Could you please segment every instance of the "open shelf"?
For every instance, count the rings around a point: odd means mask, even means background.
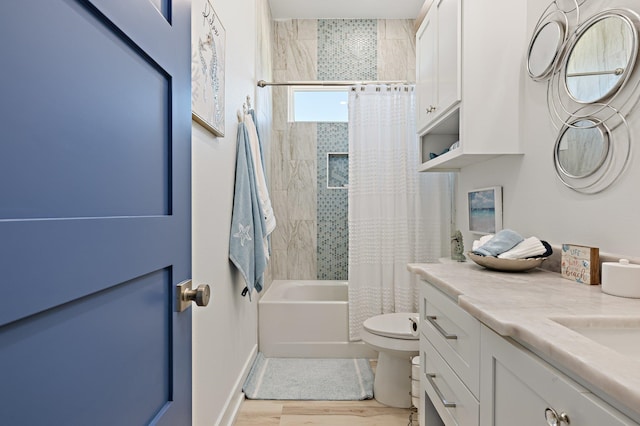
[[[500,147],[491,147],[496,151],[473,152],[465,143],[464,137],[460,138],[460,104],[426,129],[420,137],[421,145],[421,164],[417,170],[421,172],[453,172],[458,171],[464,167],[504,155],[523,155],[518,152],[506,152],[500,151]],[[447,149],[457,141],[461,142],[457,148],[443,153]],[[430,153],[439,154],[436,158],[430,158]]]

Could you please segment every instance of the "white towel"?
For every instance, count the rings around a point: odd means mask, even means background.
[[[251,151],[256,178],[256,183],[260,205],[264,216],[267,237],[275,229],[276,221],[270,198],[266,181],[266,176],[264,171],[259,139],[256,127],[250,114],[246,114],[244,121],[248,132]],[[265,252],[269,257],[268,242],[265,237]]]
[[[517,245],[511,249],[505,252],[498,255],[497,258],[508,259],[522,259],[530,257],[538,256],[546,253],[546,248],[538,238],[534,237],[530,237],[525,239]]]

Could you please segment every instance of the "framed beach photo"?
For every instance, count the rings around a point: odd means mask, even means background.
[[[477,189],[468,192],[468,211],[469,231],[478,234],[493,234],[502,229],[502,186],[496,186],[487,188]]]
[[[194,0],[192,16],[192,60],[191,64],[192,80],[192,119],[201,125],[216,136],[224,137],[225,131],[225,55],[226,31],[214,9],[210,0]]]

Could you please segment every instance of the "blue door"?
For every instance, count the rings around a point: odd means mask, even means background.
[[[176,312],[175,287],[191,275],[190,203],[190,0],[1,0],[0,13],[0,425],[186,425],[191,424],[191,310]]]

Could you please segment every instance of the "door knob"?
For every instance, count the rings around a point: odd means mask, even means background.
[[[210,298],[210,289],[209,285],[205,284],[200,284],[194,291],[193,289],[185,291],[184,296],[186,300],[195,302],[197,306],[207,306],[209,302]]]
[[[210,286],[207,284],[201,284],[196,289],[192,289],[192,280],[186,280],[177,285],[176,296],[177,301],[176,306],[177,312],[182,312],[190,306],[190,302],[195,302],[197,306],[207,306],[210,299]]]

